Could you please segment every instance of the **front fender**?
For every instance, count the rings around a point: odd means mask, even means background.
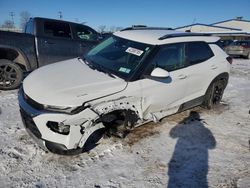
[[[91,109],[97,113],[101,116],[105,114],[109,113],[113,111],[120,110],[129,110],[134,111],[137,116],[141,119],[143,119],[143,113],[141,107],[141,99],[136,97],[124,97],[126,96],[115,99],[106,101],[103,101],[99,103],[92,106]]]

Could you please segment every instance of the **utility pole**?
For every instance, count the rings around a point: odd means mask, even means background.
[[[62,19],[63,18],[62,11],[58,11],[59,17],[59,19]]]
[[[11,16],[11,20],[14,27],[14,16],[15,16],[14,12],[10,12],[9,16],[10,15]]]

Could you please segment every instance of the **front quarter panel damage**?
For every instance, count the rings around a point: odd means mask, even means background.
[[[125,96],[117,99],[104,101],[95,104],[91,107],[95,112],[99,114],[99,116],[102,116],[111,112],[118,110],[130,110],[134,112],[138,118],[138,120],[142,120],[143,118],[143,113],[141,109],[141,102],[140,98],[134,97],[125,97]]]
[[[73,149],[77,148],[82,139],[84,139],[83,134],[86,138],[87,135],[82,133],[81,129],[84,127],[84,129],[88,129],[92,126],[94,121],[100,117],[94,111],[88,108],[83,111],[77,114],[73,115],[64,114],[50,113],[42,114],[34,118],[34,121],[42,135],[42,139],[44,140],[48,140],[52,142],[63,144],[67,149]],[[68,135],[59,134],[50,130],[46,125],[48,121],[52,121],[60,123],[62,123],[65,125],[70,125],[70,131]]]

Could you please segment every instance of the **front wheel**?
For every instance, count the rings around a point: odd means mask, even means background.
[[[203,105],[204,106],[209,109],[210,109],[219,104],[222,98],[224,91],[225,88],[227,83],[225,79],[220,79],[222,80],[217,80],[212,83],[209,87],[206,93],[205,98]]]
[[[1,59],[0,62],[0,89],[3,90],[7,90],[16,89],[21,84],[23,76],[23,73],[20,67],[16,64],[11,61],[5,59]]]

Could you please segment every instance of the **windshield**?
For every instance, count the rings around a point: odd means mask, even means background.
[[[107,72],[113,74],[126,80],[133,74],[142,63],[151,50],[152,49],[152,45],[145,44],[121,38],[114,36],[112,36],[101,43],[95,47],[89,52],[85,58],[92,66],[97,67],[103,71],[103,72]]]

